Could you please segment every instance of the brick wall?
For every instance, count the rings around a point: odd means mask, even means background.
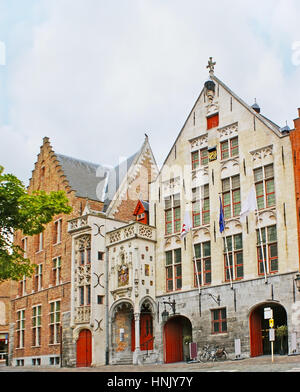
[[[290,137],[292,145],[293,161],[294,165],[295,185],[296,197],[297,213],[298,233],[299,253],[300,251],[300,107],[298,110],[298,118],[294,120],[294,124],[295,128],[290,133]],[[299,258],[300,260],[300,253]]]

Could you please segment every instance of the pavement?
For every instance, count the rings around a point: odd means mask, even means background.
[[[23,372],[35,372],[78,373],[114,373],[118,374],[131,373],[178,373],[182,374],[189,373],[221,372],[226,373],[244,373],[257,372],[261,373],[266,372],[277,372],[300,373],[300,355],[287,356],[275,355],[273,364],[271,356],[264,356],[253,358],[249,358],[237,360],[227,360],[222,362],[194,363],[188,363],[184,362],[169,364],[147,364],[139,366],[133,365],[112,365],[87,368],[68,368],[46,367],[14,367],[0,366],[0,373]]]

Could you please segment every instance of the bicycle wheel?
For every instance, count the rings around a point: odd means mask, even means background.
[[[209,359],[209,354],[206,352],[204,352],[200,354],[199,359],[201,362],[206,363]]]
[[[227,358],[227,354],[224,350],[221,355],[216,356],[216,361],[225,361]]]

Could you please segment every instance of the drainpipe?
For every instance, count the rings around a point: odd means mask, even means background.
[[[105,359],[105,365],[109,365],[109,250],[107,246],[106,249],[106,268],[105,272],[106,284],[106,300],[105,304],[106,316],[106,340]]]

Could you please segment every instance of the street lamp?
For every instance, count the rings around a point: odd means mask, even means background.
[[[295,280],[296,286],[299,292],[300,292],[300,274],[297,274]]]
[[[162,313],[162,319],[165,323],[167,321],[169,317],[169,313],[166,309],[166,305],[169,305],[171,308],[173,312],[173,315],[177,314],[176,313],[176,305],[175,298],[171,303],[171,299],[169,296],[169,301],[163,301],[163,303],[165,306],[165,308],[163,312]]]

